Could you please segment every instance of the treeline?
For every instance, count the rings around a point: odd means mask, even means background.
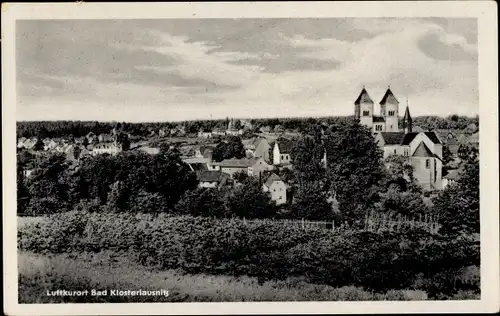
[[[147,137],[153,130],[156,134],[162,128],[168,130],[178,127],[183,127],[184,131],[189,134],[197,133],[201,130],[206,130],[211,131],[216,128],[223,129],[227,128],[230,118],[215,120],[202,120],[175,122],[158,122],[138,123],[116,122],[78,121],[23,121],[17,122],[17,133],[18,137],[35,137],[44,138],[48,137],[52,138],[73,136],[78,137],[84,136],[91,132],[96,134],[109,133],[112,129],[117,127],[124,132],[133,135]],[[318,125],[333,125],[350,120],[353,116],[340,116],[338,117],[308,118],[285,118],[251,119],[247,120],[253,125],[249,132],[259,132],[260,128],[264,127],[269,128],[270,132],[288,130],[294,130],[302,132],[306,132],[311,126]],[[431,116],[422,116],[414,118],[414,125],[426,130],[445,129],[455,129],[462,130],[466,129],[472,125],[479,126],[479,116],[472,117],[451,115],[447,117]],[[235,128],[239,129],[244,127],[239,120],[235,120]]]
[[[472,133],[476,132],[479,127],[479,116],[477,115],[473,117],[465,116],[461,116],[454,114],[446,117],[432,116],[421,116],[413,118],[413,125],[421,128],[426,131],[430,131],[438,129],[468,130],[468,132]]]

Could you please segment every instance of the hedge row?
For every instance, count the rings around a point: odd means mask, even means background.
[[[302,277],[307,282],[330,285],[336,287],[351,285],[378,291],[409,288],[424,290],[433,293],[451,293],[461,290],[479,290],[478,280],[469,281],[457,278],[467,266],[479,266],[479,245],[468,240],[450,240],[420,231],[374,233],[361,231],[332,233],[332,231],[286,227],[270,222],[256,222],[248,223],[235,219],[215,219],[184,216],[178,217],[164,215],[156,217],[142,215],[95,213],[73,211],[55,216],[44,222],[28,224],[18,230],[18,244],[21,249],[41,253],[99,252],[105,249],[128,254],[139,263],[164,269],[181,269],[188,273],[199,273],[254,276],[262,281],[271,279],[284,280],[290,277]]]

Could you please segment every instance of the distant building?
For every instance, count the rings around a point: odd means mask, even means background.
[[[144,146],[140,147],[137,149],[151,155],[156,155],[160,153],[160,148],[156,147]]]
[[[265,161],[270,163],[270,152],[271,146],[266,138],[257,138],[254,143],[255,148],[254,157],[259,158],[263,158]]]
[[[203,158],[208,158],[211,162],[212,155],[214,148],[213,146],[201,146],[196,148],[195,147],[195,152],[194,156],[196,157]]]
[[[211,131],[202,129],[198,133],[198,137],[201,138],[212,138],[213,136],[212,132]]]
[[[92,131],[90,132],[85,136],[90,144],[94,143],[95,141],[96,143],[97,137]]]
[[[199,181],[199,187],[208,188],[215,188],[220,187],[226,184],[229,179],[229,175],[219,171],[200,171],[196,173],[198,181]]]
[[[92,151],[93,155],[102,154],[108,154],[115,155],[121,152],[122,150],[121,144],[120,144],[115,141],[116,142],[99,143],[93,146],[93,147]]]
[[[262,137],[258,137],[258,138],[242,140],[245,150],[251,157],[259,158],[263,158],[266,162],[270,163],[270,149],[272,148],[267,139]]]
[[[460,144],[456,133],[452,131],[439,129],[434,131],[438,136],[443,145],[443,146],[447,146],[453,156],[454,157],[458,157],[458,150],[460,146]]]
[[[267,178],[267,179],[263,185],[263,191],[265,192],[269,192],[271,195],[271,199],[276,202],[277,205],[280,205],[286,203],[287,199],[286,188],[286,184],[282,181],[280,177],[273,173]]]
[[[469,136],[467,140],[468,144],[474,148],[479,149],[479,132],[477,132]]]
[[[460,170],[456,169],[452,169],[454,170],[449,170],[447,174],[444,176],[443,177],[443,186],[442,184],[443,189],[452,184],[457,182],[459,178],[460,172]]]
[[[104,143],[115,142],[113,141],[117,138],[113,135],[111,134],[107,134],[103,133],[98,136],[99,143]]]
[[[220,170],[225,173],[233,177],[234,173],[242,172],[246,173],[250,176],[258,176],[266,170],[271,170],[273,167],[268,164],[261,158],[252,158],[250,159],[246,158],[241,159],[226,159],[220,162],[212,163],[215,166],[219,166]]]
[[[55,149],[58,145],[58,143],[54,140],[49,140],[48,142],[44,144],[44,150],[47,151],[51,151],[55,150]]]

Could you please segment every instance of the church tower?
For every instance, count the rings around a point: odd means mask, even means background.
[[[410,113],[408,104],[408,100],[407,99],[407,104],[405,112],[402,123],[404,132],[407,133],[413,132],[412,131],[412,119]]]
[[[385,129],[386,132],[399,132],[398,120],[399,122],[399,110],[398,112],[399,104],[398,100],[395,97],[389,86],[380,103],[380,111],[381,111],[380,115],[384,118],[386,126]]]
[[[359,120],[361,124],[366,126],[372,129],[373,125],[373,115],[374,103],[368,94],[364,86],[360,94],[354,103],[355,107],[355,118]]]

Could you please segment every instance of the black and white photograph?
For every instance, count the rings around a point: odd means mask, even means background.
[[[224,3],[168,4],[132,4],[120,18],[120,5],[108,3],[96,16],[97,4],[64,4],[49,17],[50,6],[16,5],[31,18],[9,16],[11,42],[2,42],[2,68],[9,62],[11,71],[2,71],[2,90],[12,97],[1,108],[13,115],[4,121],[4,161],[9,150],[9,183],[4,176],[4,201],[9,186],[9,204],[4,204],[4,222],[12,247],[9,292],[17,308],[39,306],[31,312],[42,312],[45,306],[122,306],[123,312],[131,312],[126,303],[241,303],[358,302],[457,303],[498,308],[498,283],[498,263],[498,259],[486,259],[485,237],[491,243],[489,256],[498,255],[498,168],[498,82],[495,50],[482,54],[480,38],[497,43],[495,33],[481,35],[481,30],[496,28],[481,21],[496,6],[478,0],[478,8],[469,15],[431,15],[427,3],[414,2],[428,14],[391,14],[389,3],[370,2],[379,12],[370,16],[363,2],[348,3],[352,10],[332,2],[332,15],[326,17],[319,4],[316,14],[300,16],[301,3],[274,4],[277,14],[254,15],[274,3],[257,3],[259,11],[243,4],[236,14],[220,14],[225,6],[236,10],[238,3]],[[2,18],[17,6],[2,6]],[[151,16],[135,14],[131,6],[149,12]],[[450,2],[461,13],[472,9]],[[170,314],[169,304],[157,309]],[[365,13],[355,17],[356,6]],[[251,311],[240,305],[239,313]]]

